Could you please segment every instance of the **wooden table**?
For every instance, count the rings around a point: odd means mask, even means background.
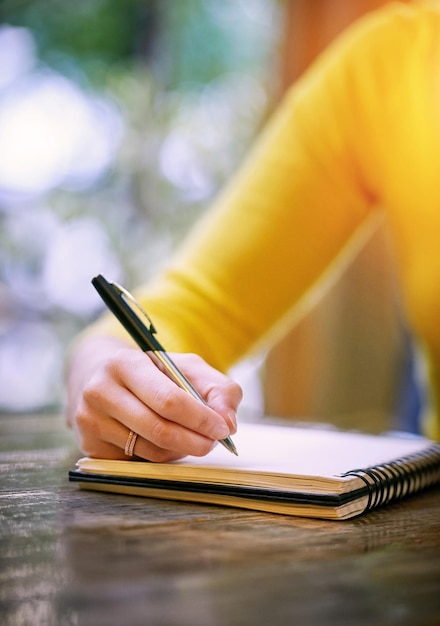
[[[272,625],[403,625],[432,626],[440,624],[440,489],[434,489],[352,521],[328,522],[223,508],[81,491],[67,480],[67,470],[73,467],[78,454],[70,434],[64,430],[61,418],[55,416],[0,416],[0,534],[0,623],[4,626],[107,626],[156,625],[221,626],[256,624]]]

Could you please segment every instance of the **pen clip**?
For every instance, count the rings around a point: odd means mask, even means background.
[[[146,319],[149,325],[149,333],[153,334],[157,333],[156,329],[151,319],[147,313],[141,305],[131,293],[123,287],[115,282],[111,282],[112,285],[121,297],[125,299],[128,305],[133,309],[133,305]]]

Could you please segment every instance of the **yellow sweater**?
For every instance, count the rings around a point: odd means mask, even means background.
[[[391,228],[409,322],[430,359],[433,391],[440,395],[440,6],[438,2],[415,5],[393,3],[361,20],[333,44],[293,87],[270,122],[238,174],[204,218],[158,280],[136,292],[157,325],[168,350],[197,352],[218,369],[225,370],[251,349],[262,346],[287,324],[318,282],[334,269],[339,255],[363,225],[380,213],[385,214]],[[122,333],[118,323],[107,316],[94,327],[94,332]],[[431,418],[429,435],[440,439],[439,418]]]

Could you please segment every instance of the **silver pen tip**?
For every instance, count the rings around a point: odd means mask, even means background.
[[[221,440],[221,443],[232,453],[237,456],[238,456],[238,452],[231,438],[230,437],[226,437],[228,438]]]

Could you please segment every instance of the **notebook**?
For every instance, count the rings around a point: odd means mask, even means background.
[[[268,512],[326,519],[341,520],[354,517],[440,482],[440,445],[420,437],[389,435],[372,435],[334,430],[280,425],[242,423],[233,438],[239,453],[237,458],[219,445],[205,457],[189,457],[172,463],[153,463],[142,461],[83,458],[78,461],[76,469],[69,472],[69,480],[79,483],[80,488],[141,496],[231,506]]]

